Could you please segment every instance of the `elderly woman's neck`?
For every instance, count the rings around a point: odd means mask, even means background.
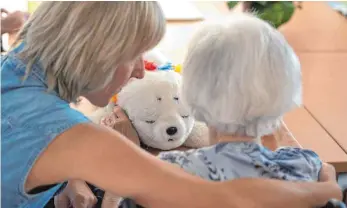
[[[210,129],[210,141],[214,142],[212,143],[227,142],[255,142],[261,144],[261,139],[259,138],[251,137],[247,136],[235,135],[230,135],[221,133]]]
[[[255,142],[260,143],[260,139],[259,139],[252,137],[245,136],[231,135],[222,135],[213,139],[215,140],[213,141],[222,142]]]

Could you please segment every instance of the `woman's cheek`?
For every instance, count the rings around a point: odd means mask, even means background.
[[[131,77],[131,73],[132,73],[130,69],[122,68],[121,68],[117,70],[115,74],[114,79],[112,82],[113,87],[111,88],[115,90],[113,91],[119,92],[121,88],[125,86],[127,84]]]

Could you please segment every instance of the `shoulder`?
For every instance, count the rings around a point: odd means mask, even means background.
[[[70,107],[69,103],[61,99],[55,91],[48,91],[45,78],[39,65],[33,65],[33,68],[29,75],[25,79],[25,71],[27,66],[18,58],[16,53],[12,52],[2,58],[1,80],[2,82],[1,87],[2,99],[1,103],[2,107],[1,110],[2,126],[5,130],[16,129],[27,129],[25,130],[35,129],[41,131],[46,131],[40,133],[59,133],[65,128],[67,128],[75,123],[85,122],[90,121],[84,115]],[[20,45],[19,48],[24,46]],[[15,50],[19,50],[17,47]]]
[[[48,91],[47,87],[39,75],[32,74],[23,82],[21,75],[16,72],[21,73],[26,67],[16,63],[5,63],[3,64],[14,65],[3,69],[7,72],[2,73],[2,82],[1,89],[2,93],[1,108],[1,121],[2,133],[6,135],[10,134],[14,137],[18,137],[13,132],[19,132],[23,135],[30,136],[30,134],[37,134],[43,137],[46,135],[57,135],[76,124],[88,122],[90,121],[81,113],[71,108],[69,104],[58,96],[56,92],[52,91]],[[13,67],[19,67],[14,70]]]
[[[314,151],[306,149],[289,147],[284,147],[277,149],[274,153],[272,158],[269,158],[274,162],[280,166],[282,171],[286,174],[286,179],[291,180],[315,181],[319,180],[319,173],[322,166],[322,162],[318,155]]]
[[[275,151],[275,154],[276,158],[283,160],[299,161],[298,162],[298,164],[305,164],[310,166],[321,165],[321,161],[319,157],[314,151],[307,149],[291,147],[281,147]]]
[[[38,64],[33,65],[33,69],[25,80],[26,64],[19,58],[16,52],[25,46],[22,44],[2,58],[1,69],[1,91],[2,95],[1,104],[1,134],[6,135],[3,139],[7,145],[14,145],[19,142],[36,143],[37,149],[41,145],[47,145],[52,138],[65,131],[76,124],[89,122],[89,120],[81,113],[71,108],[68,102],[61,99],[55,91],[48,91],[43,71]]]
[[[26,200],[30,197],[24,192],[24,185],[27,176],[33,165],[39,156],[57,136],[78,124],[89,122],[89,119],[79,112],[70,108],[69,104],[58,97],[56,93],[47,91],[47,86],[37,70],[34,72],[23,82],[26,66],[17,57],[3,57],[1,65],[1,90],[2,94],[1,105],[1,130],[2,138],[1,142],[2,150],[2,159],[1,168],[7,170],[7,175],[2,181],[2,187],[5,188],[9,195],[6,199],[11,201],[15,194],[23,196]]]
[[[178,150],[164,151],[157,155],[162,160],[164,160],[173,163],[180,163],[178,164],[185,163],[189,163],[196,162],[196,160],[202,161],[206,160],[206,157],[208,157],[208,152],[209,152],[212,150],[210,149],[214,150],[214,146],[208,146],[210,147],[206,147],[197,149],[192,149],[181,151],[183,150]]]
[[[196,154],[196,152],[195,150],[183,151],[175,150],[171,150],[173,151],[165,151],[160,153],[157,157],[161,159],[162,160],[175,164],[179,165],[181,167],[189,163],[196,157],[192,157],[192,154]]]
[[[191,174],[195,175],[208,180],[218,181],[225,180],[225,177],[223,171],[219,170],[212,161],[215,159],[208,153],[211,148],[202,148],[200,149],[194,149],[186,151],[169,151],[160,153],[158,156],[160,159],[176,165],[183,169],[187,172]]]
[[[195,150],[181,151],[177,150],[161,152],[158,156],[160,159],[176,165],[184,169],[186,169],[192,165],[193,164],[201,163],[201,160],[199,156],[199,151],[194,149]]]

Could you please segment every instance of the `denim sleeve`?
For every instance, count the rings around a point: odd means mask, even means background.
[[[2,151],[1,156],[1,185],[2,191],[7,193],[2,195],[2,207],[43,207],[58,189],[59,185],[44,192],[32,195],[26,193],[24,187],[28,175],[35,162],[40,155],[57,136],[78,124],[90,122],[83,114],[82,114],[70,108],[68,103],[60,99],[56,94],[47,92],[47,88],[39,77],[33,75],[23,82],[21,78],[24,75],[22,67],[10,60],[6,60],[2,65],[1,74],[1,79],[2,83],[1,88],[2,95],[1,104],[1,135],[2,133],[1,145]]]

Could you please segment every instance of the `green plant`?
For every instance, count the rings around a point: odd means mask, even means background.
[[[282,25],[289,21],[293,14],[295,10],[295,6],[293,2],[291,1],[252,1],[248,2],[243,2],[246,3],[248,7],[248,11],[254,12],[258,17],[266,21],[270,22],[273,26],[277,28]],[[228,1],[227,4],[230,9],[234,7],[237,3],[240,3],[237,1]]]

